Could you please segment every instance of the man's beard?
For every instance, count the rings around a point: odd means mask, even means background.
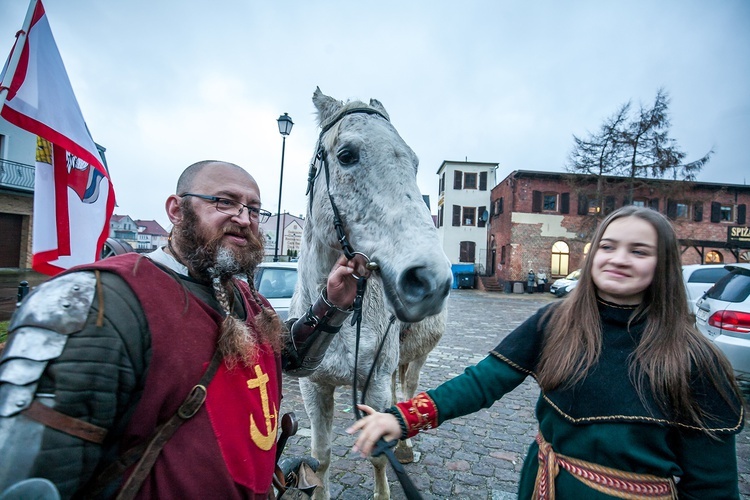
[[[257,236],[253,234],[249,227],[242,227],[231,223],[222,227],[215,236],[209,237],[197,215],[191,206],[183,204],[183,219],[174,226],[177,236],[176,246],[181,259],[195,277],[208,282],[217,275],[224,281],[235,275],[247,275],[251,277],[257,265],[263,260],[264,254],[263,238],[261,233]],[[246,247],[231,247],[222,245],[222,239],[227,232],[247,239]]]
[[[175,245],[179,252],[178,256],[196,278],[211,284],[218,302],[225,314],[221,323],[217,347],[221,351],[228,366],[232,369],[238,362],[247,366],[255,360],[259,348],[256,337],[269,345],[276,352],[280,351],[281,333],[282,325],[274,311],[260,303],[253,286],[253,272],[264,256],[264,249],[262,232],[257,236],[248,228],[232,224],[222,227],[216,236],[209,238],[192,207],[185,205],[183,209],[183,219],[175,226],[176,238]],[[231,278],[237,275],[244,275],[262,310],[255,318],[256,335],[251,332],[246,323],[231,314],[234,296]],[[221,244],[221,240],[226,233],[244,237],[247,242],[247,246],[233,248]]]

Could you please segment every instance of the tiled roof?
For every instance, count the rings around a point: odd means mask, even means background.
[[[140,227],[145,227],[145,230],[141,233],[159,236],[168,236],[168,232],[155,220],[135,220],[134,222]]]

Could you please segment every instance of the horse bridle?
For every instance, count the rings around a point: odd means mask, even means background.
[[[319,173],[316,164],[320,163],[325,173],[326,189],[333,213],[333,222],[338,241],[347,259],[354,260],[363,259],[365,268],[370,271],[379,271],[379,265],[362,252],[355,251],[348,239],[338,208],[330,191],[330,175],[326,151],[323,145],[323,137],[333,126],[346,116],[353,114],[366,114],[379,116],[389,122],[389,118],[383,113],[371,107],[353,107],[341,111],[322,126],[317,145],[316,155],[310,165],[308,176],[308,185],[306,193],[309,197],[309,212],[312,216],[314,183]],[[353,312],[351,326],[356,326],[354,372],[352,386],[353,408],[357,421],[363,417],[357,405],[357,370],[359,347],[361,335],[362,309],[364,295],[368,277],[355,275],[357,282],[357,291],[354,303],[352,307]],[[422,497],[402,465],[395,456],[393,449],[397,443],[397,439],[388,443],[381,437],[376,443],[371,454],[374,457],[385,454],[403,489],[408,500],[421,500]],[[370,381],[389,332],[395,320],[395,316],[391,316],[387,329],[377,350],[362,391],[361,400],[363,405]]]

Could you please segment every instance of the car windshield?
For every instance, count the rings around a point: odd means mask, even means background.
[[[575,271],[574,271],[568,275],[567,275],[565,279],[572,280],[578,280],[581,272],[581,270],[577,270]]]
[[[729,271],[723,267],[718,268],[713,268],[699,269],[694,271],[690,276],[688,280],[689,283],[715,283],[720,278],[726,275]]]
[[[750,271],[743,269],[735,269],[724,277],[718,280],[714,286],[708,291],[707,296],[710,298],[730,302],[743,302],[750,294]]]
[[[276,298],[291,298],[294,291],[297,279],[297,273],[296,269],[286,268],[277,268],[268,267],[264,268],[259,268],[256,277],[256,287],[259,293],[269,299]]]

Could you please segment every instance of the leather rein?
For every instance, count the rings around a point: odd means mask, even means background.
[[[367,270],[374,271],[379,270],[379,265],[362,252],[355,251],[348,239],[338,208],[330,191],[330,175],[327,157],[327,153],[323,144],[323,137],[333,126],[346,116],[353,114],[365,114],[378,116],[389,122],[389,118],[378,110],[368,107],[353,107],[340,112],[322,126],[317,145],[317,150],[314,158],[310,165],[308,176],[308,185],[306,193],[309,197],[309,211],[312,216],[314,183],[319,173],[317,163],[321,164],[325,173],[326,189],[333,213],[333,222],[338,240],[347,259],[364,259]],[[357,405],[357,371],[362,318],[362,305],[368,277],[353,275],[357,280],[357,291],[354,303],[351,325],[356,326],[354,371],[353,375],[352,388],[353,409],[357,420],[363,417]],[[401,485],[408,500],[421,500],[422,497],[402,465],[395,456],[393,449],[399,440],[387,442],[381,437],[376,443],[371,455],[375,457],[385,454]],[[380,343],[362,390],[361,403],[364,404],[367,390],[377,362],[379,358],[390,330],[396,318],[392,314],[387,330]]]

